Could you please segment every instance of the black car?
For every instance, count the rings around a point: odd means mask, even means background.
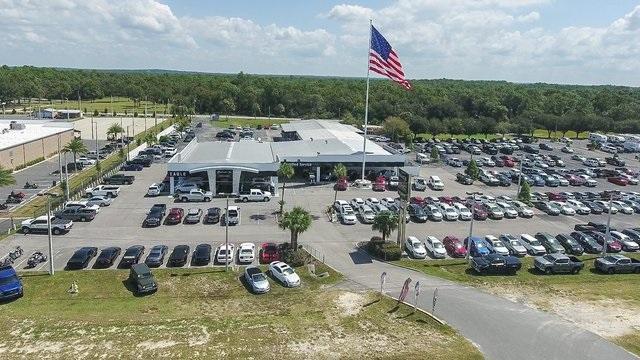
[[[219,222],[220,220],[221,209],[217,207],[207,209],[203,219],[203,223],[208,224],[214,224]]]
[[[198,244],[195,249],[191,261],[193,265],[208,265],[211,259],[212,246],[208,244]]]
[[[136,164],[141,165],[144,167],[150,167],[153,162],[153,158],[149,156],[146,156],[142,155],[135,158],[127,162],[127,164]]]
[[[632,240],[638,243],[639,241],[640,243],[640,231],[637,230],[639,229],[625,229],[621,232],[624,234],[630,237],[631,239]]]
[[[528,153],[534,154],[538,154],[539,152],[539,150],[534,147],[530,145],[525,145],[523,148],[524,151]]]
[[[460,183],[464,185],[472,185],[473,183],[474,182],[472,177],[466,174],[460,173],[459,172],[456,176],[456,180]]]
[[[146,259],[145,260],[145,264],[150,267],[158,267],[162,265],[167,252],[168,252],[168,247],[164,245],[157,245],[152,247]]]
[[[477,256],[472,258],[471,266],[476,273],[480,274],[514,274],[522,267],[521,262],[516,256],[505,256],[494,253],[482,256]]]
[[[167,267],[180,267],[186,264],[188,256],[190,249],[188,245],[177,245],[173,250],[167,262]]]
[[[539,145],[539,149],[549,151],[553,150],[553,149],[549,144],[545,143],[540,143]]]
[[[604,210],[601,206],[593,201],[590,201],[584,200],[583,203],[584,204],[591,210],[591,214],[602,214]]]
[[[130,268],[133,264],[137,264],[145,251],[145,247],[141,245],[135,245],[128,248],[127,249],[119,263],[118,268]]]
[[[423,208],[416,204],[409,204],[407,207],[407,211],[409,215],[411,220],[417,223],[423,223],[427,221],[428,217],[426,213]]]
[[[144,168],[144,166],[140,164],[129,163],[125,163],[120,169],[122,171],[142,171]]]
[[[166,204],[155,204],[150,210],[148,214],[143,223],[143,227],[159,226],[161,224],[166,212]]]
[[[155,292],[157,289],[157,283],[148,266],[144,264],[136,264],[131,267],[129,276],[128,280],[138,294],[145,294]]]
[[[93,268],[108,268],[112,266],[122,251],[120,247],[109,247],[102,250],[95,263]]]
[[[578,256],[584,254],[584,249],[577,240],[572,237],[568,234],[559,234],[555,237],[565,249],[567,254],[578,255]]]
[[[229,139],[233,140],[235,138],[235,134],[228,131],[221,131],[216,134],[215,137],[219,139]]]
[[[535,234],[535,238],[543,245],[548,253],[565,253],[565,248],[561,245],[557,239],[550,234],[546,232],[539,232]]]
[[[499,183],[499,185],[505,187],[509,187],[511,184],[511,180],[509,176],[505,174],[499,174],[495,177],[498,179]]]
[[[569,235],[573,238],[581,245],[586,253],[597,254],[602,252],[602,245],[598,244],[596,240],[587,234],[583,232],[579,231],[574,231]]]
[[[73,256],[68,260],[66,267],[67,270],[83,269],[87,267],[89,263],[97,254],[98,248],[96,247],[82,247],[74,252]]]

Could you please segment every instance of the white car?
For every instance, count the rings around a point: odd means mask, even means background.
[[[518,216],[518,211],[508,203],[501,201],[500,201],[496,204],[503,210],[504,216],[504,217],[509,218],[517,218]]]
[[[632,176],[627,174],[622,174],[621,176],[627,179],[629,184],[632,185],[638,185],[639,183],[639,182],[638,178]]]
[[[381,204],[376,204],[371,207],[372,209],[376,214],[385,211],[389,211],[389,209],[385,206]]]
[[[484,165],[490,167],[494,167],[496,165],[495,162],[488,157],[484,157],[480,158]]]
[[[471,220],[472,214],[470,210],[464,205],[457,202],[453,204],[453,206],[457,212],[460,220]]]
[[[366,179],[357,179],[353,182],[353,186],[357,188],[368,189],[370,189],[372,186],[372,182]]]
[[[586,161],[587,158],[581,155],[575,154],[571,157],[571,159],[576,160],[582,162]]]
[[[640,250],[640,246],[627,235],[622,233],[618,231],[610,231],[610,233],[611,237],[619,241],[622,245],[623,250],[628,252]]]
[[[557,201],[550,201],[548,206],[558,209],[561,213],[562,214],[571,216],[576,214],[576,211],[569,205],[563,202]]]
[[[177,149],[173,148],[166,148],[163,153],[164,157],[172,157],[177,153]]]
[[[478,199],[479,201],[484,203],[488,202],[489,203],[495,203],[497,199],[490,195],[482,195],[478,197]]]
[[[86,200],[86,204],[89,206],[97,205],[101,207],[108,206],[113,202],[113,198],[102,196],[95,196]]]
[[[589,187],[594,187],[598,185],[598,182],[589,176],[590,175],[583,174],[576,175],[585,180],[584,186]]]
[[[89,204],[87,200],[84,200],[80,201],[70,201],[66,203],[64,208],[66,209],[73,208],[79,208],[93,210],[97,213],[100,211],[100,205],[96,204]]]
[[[355,212],[351,206],[350,205],[346,205],[341,207],[340,211],[338,214],[338,216],[342,224],[348,225],[352,225],[357,223],[357,220]]]
[[[612,206],[616,207],[616,209],[620,212],[624,214],[633,214],[634,212],[633,208],[621,201],[615,200],[616,201],[612,201]]]
[[[90,159],[86,157],[82,156],[84,157],[79,157],[76,161],[76,162],[81,164],[84,166],[91,166],[96,164],[96,160],[94,159]]]
[[[229,244],[228,246],[223,244],[219,246],[216,252],[216,261],[219,263],[229,263],[233,262],[233,260],[235,252],[235,247],[233,244]]]
[[[534,237],[529,234],[524,233],[520,235],[521,244],[526,248],[528,253],[533,256],[538,255],[542,255],[546,254],[546,250],[544,246]]]
[[[427,253],[426,249],[423,243],[413,236],[409,236],[405,242],[405,246],[407,253],[411,255],[413,258],[422,259],[426,257]]]
[[[459,216],[459,215],[455,208],[445,203],[440,203],[440,208],[445,220],[453,221],[458,220]]]
[[[377,198],[373,197],[372,197],[365,199],[365,203],[373,208],[374,205],[376,205],[380,204],[380,202]]]
[[[509,255],[509,251],[499,239],[493,235],[487,235],[485,236],[485,240],[489,246],[490,244],[489,249],[498,254],[506,256]]]
[[[361,198],[353,198],[350,203],[350,204],[353,209],[357,209],[364,205],[365,205],[365,201]]]
[[[349,204],[347,201],[343,200],[336,200],[333,205],[334,209],[338,212],[340,212],[341,208],[344,206],[350,205]]]
[[[158,183],[154,183],[149,186],[147,193],[148,196],[159,196],[161,192],[161,185],[157,184]]]
[[[427,250],[431,255],[432,257],[437,258],[445,258],[446,250],[443,244],[440,240],[433,236],[427,236],[424,243]]]
[[[238,261],[241,263],[252,263],[255,259],[255,244],[251,243],[241,243],[238,248]]]
[[[274,261],[269,264],[268,270],[272,276],[278,280],[287,287],[296,287],[300,285],[300,278],[293,269],[287,264],[283,262],[279,261]]]
[[[375,213],[371,207],[367,205],[363,205],[358,209],[358,214],[362,223],[367,224],[372,224],[374,220],[375,216]]]
[[[594,202],[599,205],[599,206],[603,208],[603,212],[608,213],[610,209],[612,215],[615,214],[617,214],[618,210],[618,208],[614,206],[611,206],[611,210],[609,207],[609,201],[597,200]]]
[[[566,199],[566,204],[570,206],[575,210],[577,214],[586,215],[590,214],[591,212],[590,208],[581,202],[577,200],[573,199],[568,199],[567,201]]]
[[[444,190],[444,184],[441,179],[437,176],[432,175],[432,176],[429,177],[428,185],[434,190]]]
[[[599,167],[600,165],[599,161],[596,159],[592,158],[588,158],[583,161],[583,165],[587,166],[588,167]]]
[[[379,200],[381,204],[386,206],[387,207],[396,203],[395,199],[390,197],[385,197]]]
[[[422,191],[426,190],[427,186],[427,181],[423,178],[415,178],[413,182],[413,189],[417,191]]]

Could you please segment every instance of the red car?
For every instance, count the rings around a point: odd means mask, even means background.
[[[617,253],[622,251],[623,247],[621,243],[617,240],[611,237],[607,243],[607,252],[613,253]],[[604,233],[600,232],[592,231],[590,231],[586,233],[595,239],[596,239],[597,243],[601,245],[604,243],[606,236]]]
[[[505,167],[513,167],[515,166],[515,162],[512,159],[508,158],[503,160],[503,163]]]
[[[259,259],[260,263],[265,264],[275,261],[281,261],[281,253],[280,248],[277,244],[273,243],[263,243],[259,252]]]
[[[571,186],[580,186],[585,184],[586,180],[573,174],[568,174],[564,176],[568,181]]]
[[[335,190],[342,191],[346,191],[348,187],[348,183],[347,178],[340,178],[334,186]]]
[[[454,201],[453,201],[452,197],[446,196],[441,196],[437,198],[441,203],[445,203],[451,205],[452,205]]]
[[[171,208],[167,216],[166,221],[167,223],[172,224],[176,224],[181,223],[184,215],[184,209],[180,208]]]
[[[548,196],[549,201],[564,201],[566,200],[566,196],[560,193],[548,192],[546,192],[547,198]]]
[[[488,218],[488,214],[483,205],[477,202],[473,210],[475,220],[485,220]]]
[[[385,191],[386,189],[386,179],[382,176],[378,176],[375,181],[372,185],[373,192],[374,191]]]
[[[424,198],[417,196],[413,196],[415,197],[410,197],[410,204],[416,204],[422,207],[426,204],[426,200]]]
[[[608,178],[608,182],[618,185],[622,186],[626,186],[629,182],[627,178],[620,176],[616,176],[614,177],[610,177]]]
[[[443,240],[444,246],[449,256],[456,258],[460,258],[465,257],[467,252],[461,241],[457,238],[453,236],[446,236]]]

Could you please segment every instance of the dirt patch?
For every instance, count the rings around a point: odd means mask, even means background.
[[[551,312],[570,322],[574,323],[580,327],[595,333],[603,337],[616,337],[640,330],[640,313],[636,309],[636,305],[630,301],[596,300],[577,300],[568,296],[556,295],[546,292],[541,293],[538,288],[535,292],[530,289],[502,284],[498,286],[483,286],[490,292],[526,306],[539,310]]]
[[[179,344],[178,342],[170,340],[165,340],[155,341],[147,340],[149,341],[145,341],[138,344],[137,347],[147,351],[167,348],[172,347]]]
[[[358,314],[367,300],[366,296],[362,294],[351,292],[343,292],[335,300],[336,304],[345,316],[353,316]]]

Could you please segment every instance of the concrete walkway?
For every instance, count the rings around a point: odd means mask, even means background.
[[[580,328],[551,314],[536,310],[477,289],[371,259],[368,254],[347,241],[336,240],[328,241],[319,239],[341,239],[339,232],[325,228],[316,230],[312,229],[303,235],[305,240],[319,252],[325,254],[326,263],[342,273],[349,279],[370,289],[379,290],[382,271],[387,273],[385,292],[397,298],[406,278],[410,277],[412,281],[407,301],[413,302],[413,287],[416,281],[420,281],[421,293],[418,304],[421,309],[431,312],[433,291],[438,287],[438,297],[435,315],[447,322],[477,346],[487,359],[517,359],[521,360],[558,359],[584,359],[613,360],[638,359],[633,354],[595,334]]]

